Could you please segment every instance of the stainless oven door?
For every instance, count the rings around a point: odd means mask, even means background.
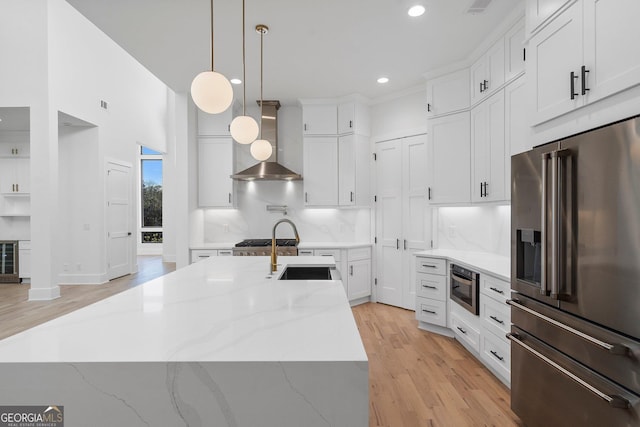
[[[475,315],[479,315],[478,289],[477,274],[473,273],[470,278],[455,273],[454,268],[452,264],[450,275],[450,298]]]

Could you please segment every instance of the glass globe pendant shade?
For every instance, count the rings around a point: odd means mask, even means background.
[[[232,120],[230,127],[230,133],[234,140],[241,144],[249,144],[255,141],[259,134],[259,127],[255,119],[249,116],[237,116]]]
[[[272,147],[268,140],[257,140],[253,142],[250,148],[250,152],[255,159],[259,161],[264,161],[271,157],[272,151]]]
[[[204,71],[197,75],[192,82],[191,87],[191,93],[194,103],[203,111],[210,114],[217,114],[222,112],[229,108],[233,100],[233,90],[231,84],[225,76],[220,73],[213,71]]]

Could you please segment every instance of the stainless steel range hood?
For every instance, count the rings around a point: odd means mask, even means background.
[[[276,100],[262,101],[262,138],[267,140],[272,144],[273,150],[272,156],[266,161],[259,163],[231,176],[232,179],[242,181],[265,180],[301,180],[302,176],[281,165],[277,161],[277,111],[280,107],[280,102]],[[261,101],[257,101],[259,106]]]

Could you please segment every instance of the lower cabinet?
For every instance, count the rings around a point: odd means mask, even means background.
[[[343,249],[339,248],[307,248],[298,250],[298,256],[333,256],[337,268],[340,272],[345,291],[349,300],[352,304],[356,304],[368,301],[371,294],[371,247],[367,247]]]
[[[31,273],[31,246],[30,241],[18,241],[18,273],[22,283],[30,283]]]
[[[431,258],[416,256],[415,261],[416,316],[417,321],[442,327],[447,327],[447,278],[446,259]]]
[[[199,262],[213,256],[232,256],[233,252],[231,248],[226,248],[222,249],[191,249],[191,263]]]

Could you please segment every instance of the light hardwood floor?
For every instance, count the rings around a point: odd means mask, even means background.
[[[510,409],[509,390],[460,345],[453,339],[419,330],[413,312],[381,304],[369,303],[352,308],[369,360],[370,394],[370,427],[403,427],[426,426],[432,427],[523,426]],[[4,338],[108,297],[175,270],[175,264],[162,262],[160,257],[138,257],[138,273],[120,278],[103,285],[61,285],[61,297],[51,301],[28,301],[28,285],[0,284],[0,339]]]

